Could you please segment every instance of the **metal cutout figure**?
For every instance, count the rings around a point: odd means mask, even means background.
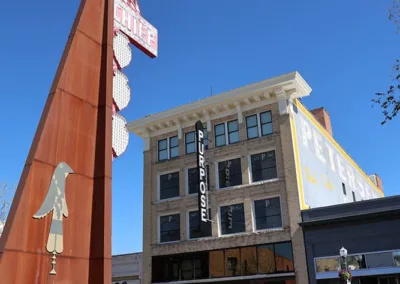
[[[51,224],[46,248],[49,253],[53,254],[52,259],[52,269],[50,272],[51,275],[56,275],[55,267],[56,263],[56,254],[59,254],[63,252],[63,215],[66,219],[68,216],[68,209],[65,194],[65,184],[67,176],[74,173],[72,169],[64,162],[60,162],[57,166],[54,172],[48,191],[47,195],[42,205],[32,218],[39,219],[43,218],[53,211]]]

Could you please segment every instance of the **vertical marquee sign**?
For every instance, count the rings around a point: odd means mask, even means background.
[[[199,217],[200,221],[199,222],[199,230],[204,231],[203,229],[209,220],[208,215],[208,204],[207,187],[208,189],[207,182],[207,175],[204,156],[205,152],[204,145],[204,138],[203,125],[201,121],[197,121],[195,125],[197,145],[197,163],[198,185],[198,197]]]
[[[113,129],[112,141],[113,157],[118,157],[125,152],[129,141],[129,133],[126,127],[127,120],[121,115],[117,113],[128,106],[131,96],[131,91],[128,82],[128,78],[120,71],[124,68],[129,65],[132,59],[132,51],[129,44],[133,44],[151,58],[157,57],[158,41],[158,31],[142,17],[137,0],[115,0],[114,5],[114,41],[113,45],[114,51],[114,58],[113,99],[113,121],[112,125]]]

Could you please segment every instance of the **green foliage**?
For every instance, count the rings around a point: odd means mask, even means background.
[[[393,69],[394,76],[393,77],[393,83],[389,87],[387,91],[383,93],[376,93],[376,98],[371,100],[376,104],[380,105],[382,112],[384,116],[384,120],[380,123],[383,125],[389,120],[391,120],[397,115],[400,110],[400,60],[397,59]],[[397,32],[400,32],[400,0],[393,0],[392,6],[389,10],[389,20],[393,21],[396,26]]]

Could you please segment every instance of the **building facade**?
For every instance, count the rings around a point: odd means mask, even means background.
[[[323,109],[317,109],[310,113],[299,101],[310,94],[311,89],[297,71],[227,92],[131,122],[127,126],[129,130],[144,139],[143,283],[175,282],[180,283],[211,283],[217,281],[223,283],[262,283],[269,282],[292,283],[308,283],[306,259],[302,229],[298,226],[301,221],[300,211],[304,209],[379,197],[383,194],[374,181],[365,174],[332,138],[328,113]],[[207,171],[209,220],[207,229],[199,231],[197,172],[196,139],[194,125],[200,119],[206,129],[205,152]]]
[[[133,253],[129,254],[116,255],[112,256],[112,284],[141,284],[142,274],[142,253]]]
[[[302,221],[301,226],[303,227],[310,284],[339,284],[338,269],[342,260],[339,251],[343,246],[347,251],[347,265],[353,275],[352,284],[400,284],[400,196],[394,196],[371,200],[362,201],[351,204],[343,204],[302,211]]]

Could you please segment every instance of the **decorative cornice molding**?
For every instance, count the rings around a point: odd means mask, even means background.
[[[207,123],[207,127],[208,131],[212,131],[211,126],[211,120],[230,115],[238,114],[238,119],[242,121],[241,112],[257,107],[279,102],[274,90],[280,88],[286,95],[286,99],[291,99],[301,97],[308,96],[312,90],[298,72],[293,72],[276,77],[229,91],[188,104],[142,118],[131,122],[127,124],[128,130],[143,138],[158,136],[178,129],[179,140],[182,138],[182,129],[189,126],[194,125],[195,121],[199,119]],[[149,132],[146,137],[146,130]],[[158,127],[161,123],[162,127]]]

